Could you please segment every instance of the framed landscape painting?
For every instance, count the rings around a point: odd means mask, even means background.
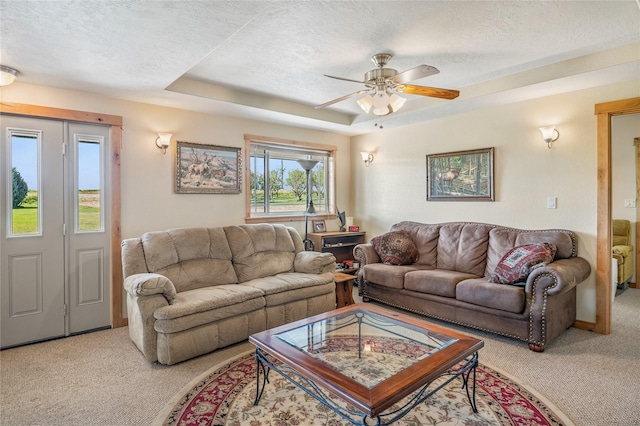
[[[487,148],[465,151],[427,155],[427,201],[494,201],[493,164],[494,148]]]
[[[242,170],[241,165],[242,157],[240,148],[201,144],[177,141],[176,153],[175,193],[203,193],[236,194],[241,193],[241,176]]]

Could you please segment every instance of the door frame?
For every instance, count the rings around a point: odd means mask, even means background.
[[[0,105],[0,113],[11,115],[17,115],[38,118],[44,118],[86,123],[106,125],[110,126],[110,165],[111,169],[109,187],[111,198],[111,206],[110,210],[111,222],[110,248],[111,258],[111,327],[116,328],[128,325],[128,320],[123,315],[122,271],[121,248],[121,190],[120,155],[122,144],[122,134],[123,118],[120,116],[64,109],[17,103],[3,102]]]
[[[597,238],[596,265],[596,323],[580,322],[580,327],[602,334],[611,334],[612,311],[611,307],[612,299],[611,285],[612,263],[611,249],[612,243],[612,214],[611,191],[612,186],[611,165],[611,120],[612,116],[640,113],[640,97],[602,103],[595,105],[594,112],[597,117]]]

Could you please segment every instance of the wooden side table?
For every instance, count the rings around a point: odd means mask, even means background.
[[[356,303],[354,302],[352,291],[353,293],[353,281],[357,278],[356,276],[338,272],[339,273],[335,273],[335,288],[337,308],[339,308]]]

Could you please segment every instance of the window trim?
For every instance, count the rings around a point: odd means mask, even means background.
[[[244,183],[245,203],[245,223],[268,223],[273,222],[277,223],[299,221],[305,220],[305,214],[251,217],[251,190],[250,186],[251,166],[251,142],[275,145],[291,146],[327,151],[329,160],[327,182],[328,213],[314,216],[317,220],[335,218],[336,191],[336,164],[338,147],[334,145],[329,145],[263,136],[247,134],[244,135],[245,143],[244,155],[245,175]]]

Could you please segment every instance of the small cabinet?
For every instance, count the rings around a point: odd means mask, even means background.
[[[353,260],[353,249],[356,245],[365,243],[365,232],[325,232],[321,233],[308,233],[309,237],[313,242],[315,247],[315,251],[333,253],[337,262],[343,262],[346,260]]]

